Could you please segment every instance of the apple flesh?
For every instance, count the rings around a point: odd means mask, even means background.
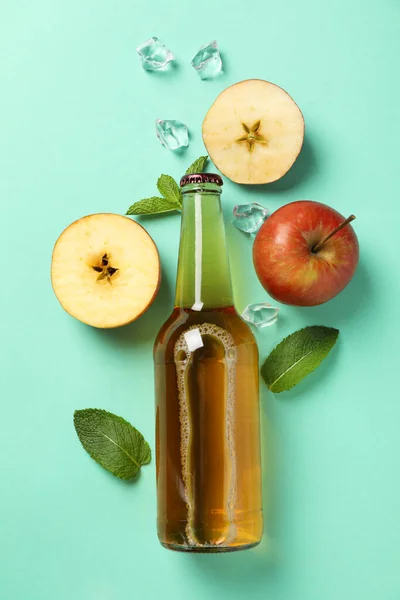
[[[292,98],[281,87],[266,81],[254,79],[243,81],[229,87],[219,95],[205,117],[202,129],[204,142],[211,159],[220,171],[234,182],[245,184],[263,184],[278,180],[291,168],[301,149],[304,137],[304,121],[302,113]]]
[[[343,225],[346,220],[339,212],[324,204],[311,201],[298,201],[286,205],[279,209],[266,220],[257,234],[253,248],[253,258],[255,270],[261,283],[270,296],[282,303],[299,306],[313,306],[327,302],[341,292],[353,278],[359,259],[359,247],[356,235],[350,224]]]
[[[52,285],[56,296],[63,308],[71,315],[82,322],[97,328],[112,328],[127,324],[135,320],[151,305],[158,291],[160,282],[160,262],[156,245],[142,226],[127,217],[114,214],[94,214],[82,218],[69,226],[58,238],[53,251],[51,271]]]

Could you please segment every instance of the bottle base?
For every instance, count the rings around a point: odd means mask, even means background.
[[[233,546],[192,546],[176,544],[172,543],[168,543],[160,541],[161,545],[165,548],[174,551],[178,552],[195,553],[208,554],[223,553],[234,552],[251,549],[259,545],[260,541],[244,544]]]

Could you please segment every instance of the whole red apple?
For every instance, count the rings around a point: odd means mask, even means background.
[[[298,201],[286,205],[274,212],[264,223],[257,234],[253,248],[253,259],[256,272],[261,283],[271,297],[283,303],[300,306],[313,306],[326,302],[341,292],[350,281],[355,272],[359,257],[359,247],[357,237],[349,222],[355,218],[353,215],[347,219],[335,210],[322,203],[310,201]]]

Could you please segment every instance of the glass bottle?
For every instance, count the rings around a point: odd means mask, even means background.
[[[223,218],[220,201],[222,179],[217,175],[203,173],[184,176],[181,181],[183,200],[181,234],[174,310],[159,332],[154,349],[156,406],[156,458],[158,517],[157,524],[159,540],[164,547],[176,550],[198,552],[224,552],[253,547],[260,542],[263,527],[261,487],[258,349],[252,332],[234,308]]]

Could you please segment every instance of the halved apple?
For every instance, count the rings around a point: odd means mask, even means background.
[[[86,216],[71,224],[58,238],[53,251],[51,271],[52,285],[57,298],[64,309],[75,318],[89,325],[99,328],[112,328],[127,324],[135,320],[151,305],[158,291],[160,282],[160,263],[157,248],[152,239],[141,225],[127,217],[105,213]]]
[[[203,140],[211,159],[222,173],[236,183],[249,184],[259,184],[268,183],[278,180],[291,168],[300,152],[304,137],[304,121],[302,113],[292,98],[281,87],[266,81],[254,79],[240,82],[229,87],[219,95],[209,110],[203,122]]]

